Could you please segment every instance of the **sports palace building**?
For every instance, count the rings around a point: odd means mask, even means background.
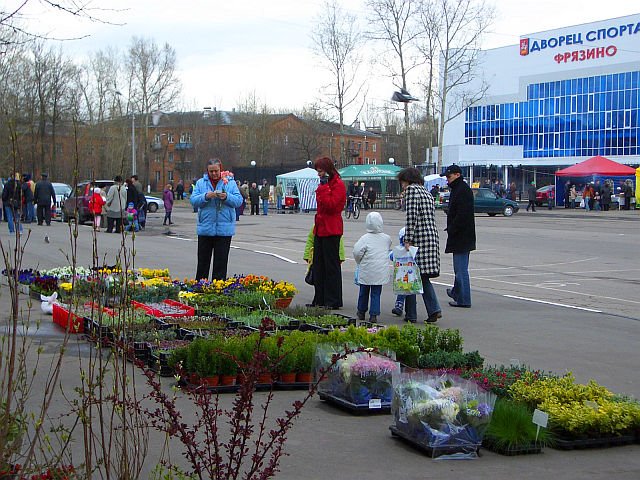
[[[481,92],[482,82],[489,87],[483,99],[445,126],[443,166],[455,163],[462,167],[470,181],[501,179],[507,185],[514,181],[520,190],[534,180],[538,186],[553,183],[553,172],[597,155],[631,166],[640,164],[640,14],[521,36],[520,44],[483,51],[475,87]]]

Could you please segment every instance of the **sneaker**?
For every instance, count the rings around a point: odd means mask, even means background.
[[[394,315],[398,316],[402,316],[402,309],[400,309],[396,307],[394,307],[391,312]]]
[[[362,312],[358,311],[357,314],[357,319],[360,321],[364,321],[365,319],[365,312]]]
[[[369,322],[373,323],[377,323],[378,319],[378,316],[376,315],[371,315],[369,319]]]
[[[405,322],[410,323],[414,323],[414,325],[417,321],[417,319],[410,319],[405,317],[404,320]]]
[[[435,312],[429,316],[425,321],[425,323],[435,323],[440,318],[442,318],[442,316],[441,312]]]

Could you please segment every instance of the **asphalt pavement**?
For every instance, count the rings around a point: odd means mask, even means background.
[[[580,382],[592,378],[615,391],[640,397],[640,317],[638,240],[640,211],[593,212],[539,209],[535,214],[522,210],[511,218],[477,215],[478,250],[471,255],[470,267],[473,307],[467,310],[448,307],[445,288],[452,283],[451,255],[442,254],[441,276],[436,280],[436,290],[444,316],[437,324],[444,328],[459,328],[465,340],[465,350],[479,350],[489,365],[515,361],[559,373],[572,371]],[[354,417],[314,398],[291,433],[285,450],[291,455],[283,460],[280,479],[350,479],[360,477],[375,479],[421,479],[453,476],[466,478],[529,479],[553,476],[562,479],[640,479],[640,446],[567,452],[548,449],[542,455],[504,457],[488,452],[475,461],[436,461],[392,438],[388,430],[390,416]],[[300,290],[293,303],[307,304],[313,296],[312,288],[303,283],[305,267],[302,257],[305,240],[313,222],[313,214],[270,214],[266,216],[243,216],[238,224],[229,263],[229,273],[254,273],[294,282]],[[101,232],[97,235],[98,257],[108,264],[114,263],[122,244],[134,246],[136,267],[168,267],[175,277],[193,277],[195,270],[197,240],[194,214],[186,203],[177,205],[173,214],[175,225],[162,227],[162,213],[149,215],[148,228],[133,238]],[[65,264],[73,249],[79,265],[91,264],[92,238],[89,226],[80,226],[75,248],[67,225],[55,222],[51,227],[32,226],[22,266],[46,268]],[[365,210],[359,220],[345,220],[345,248],[348,258],[343,265],[344,313],[354,314],[358,288],[352,283],[355,264],[351,258],[352,245],[364,232]],[[44,317],[43,327],[36,335],[47,351],[53,351],[62,334]],[[404,214],[398,211],[382,211],[386,230],[397,244],[397,233],[403,224]],[[381,322],[400,325],[402,320],[390,314],[394,298],[388,287],[383,290]],[[274,411],[281,411],[302,394],[298,392],[278,392]],[[78,374],[69,365],[62,378],[63,385],[74,385]],[[437,212],[442,252],[446,239],[444,213]],[[0,227],[0,242],[11,242],[4,223]],[[6,307],[8,301],[6,287],[1,287],[0,304]],[[424,306],[419,304],[419,316],[426,317]]]

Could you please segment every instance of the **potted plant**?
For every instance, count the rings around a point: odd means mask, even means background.
[[[295,354],[296,360],[295,364],[296,378],[296,382],[303,383],[311,383],[313,375],[312,372],[317,340],[317,336],[307,332],[295,348]]]
[[[286,384],[296,383],[296,375],[297,357],[298,353],[297,348],[297,344],[295,336],[288,335],[283,337],[282,347],[279,350],[278,354],[279,354],[277,367],[279,382]]]
[[[215,387],[219,384],[220,366],[220,361],[219,348],[220,344],[219,339],[208,340],[204,348],[199,351],[197,359],[196,372],[199,375],[201,384],[211,387]]]
[[[503,455],[516,455],[534,453],[540,453],[543,446],[550,442],[551,435],[547,429],[538,430],[536,425],[532,422],[532,412],[526,405],[506,399],[497,399],[491,420],[486,430],[483,445],[490,450]]]
[[[219,356],[219,362],[220,384],[224,386],[235,385],[238,372],[238,355],[243,347],[241,338],[233,337],[226,338],[223,344]]]

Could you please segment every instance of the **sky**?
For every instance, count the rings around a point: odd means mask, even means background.
[[[317,101],[321,87],[327,83],[326,74],[312,50],[311,34],[315,19],[322,9],[323,0],[184,0],[180,2],[160,0],[92,0],[91,6],[111,10],[93,11],[95,15],[112,23],[80,21],[68,15],[42,14],[37,9],[39,2],[32,1],[25,19],[31,29],[55,38],[87,37],[76,40],[60,42],[63,52],[79,60],[90,53],[110,47],[125,52],[133,36],[148,38],[161,45],[167,42],[176,50],[179,77],[183,86],[183,104],[186,109],[197,110],[207,106],[229,111],[250,94],[255,93],[262,103],[277,109],[292,108],[301,109],[303,105]],[[630,0],[487,0],[496,7],[496,19],[482,46],[488,48],[517,44],[520,36],[546,30],[639,13],[640,3]],[[395,87],[380,67],[366,65],[370,86],[367,100],[378,103],[388,101]],[[364,18],[364,0],[342,0],[341,5],[351,13]],[[4,1],[5,6],[16,2]]]

